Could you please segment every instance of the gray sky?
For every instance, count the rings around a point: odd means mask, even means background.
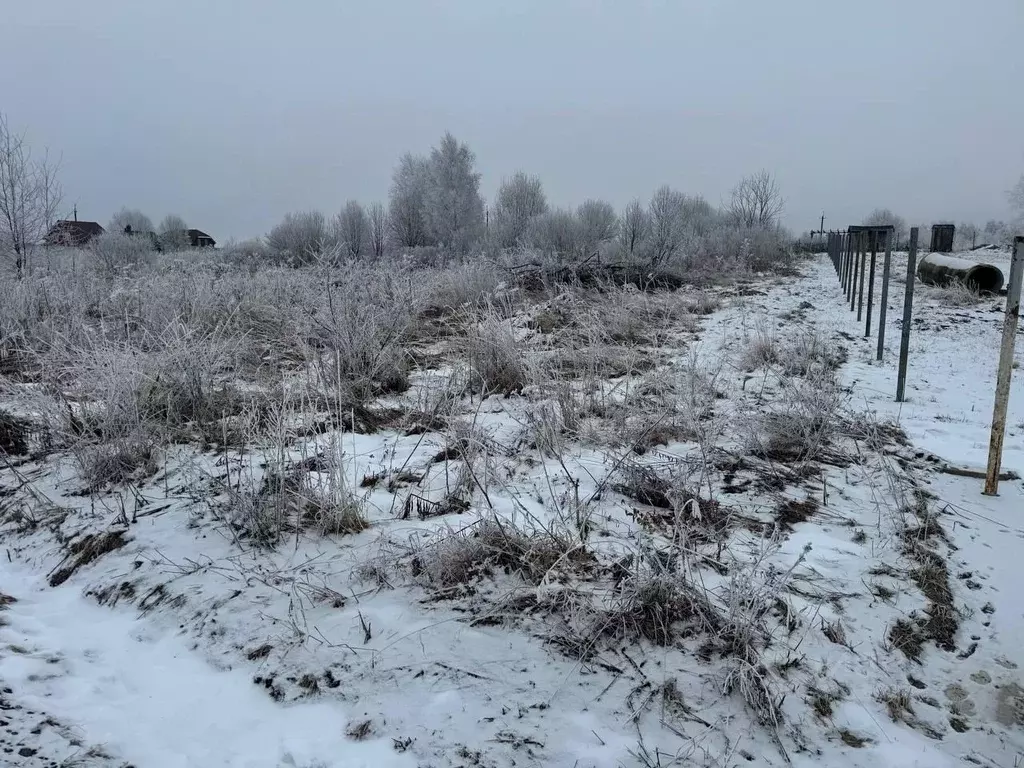
[[[332,214],[349,198],[385,200],[392,169],[402,151],[425,152],[448,129],[476,151],[485,196],[491,198],[501,178],[519,169],[542,176],[550,201],[561,206],[600,196],[620,206],[666,183],[718,203],[742,174],[764,167],[776,173],[787,201],[786,224],[806,231],[825,208],[827,227],[855,223],[875,206],[890,206],[914,223],[1008,217],[1005,193],[1024,170],[1024,4],[1021,0],[649,0],[361,0],[5,0],[0,11],[0,107],[34,142],[63,153],[62,181],[81,218],[106,222],[121,205],[142,208],[155,222],[171,211],[223,240],[263,234],[288,211],[315,207]]]

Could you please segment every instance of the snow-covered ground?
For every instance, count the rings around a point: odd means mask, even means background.
[[[0,561],[0,691],[0,744],[10,765],[185,766],[648,766],[693,765],[1018,766],[1024,757],[1024,596],[1018,585],[1024,577],[1024,483],[1005,480],[996,499],[980,495],[981,481],[938,471],[945,466],[984,466],[1002,318],[998,299],[967,309],[946,308],[941,293],[918,286],[906,403],[893,402],[903,285],[893,282],[883,362],[844,303],[832,265],[823,259],[805,265],[803,277],[721,289],[725,304],[695,331],[673,332],[661,367],[642,381],[687,375],[690,354],[716,383],[723,455],[735,461],[707,480],[734,515],[721,541],[695,541],[687,575],[728,613],[765,629],[756,672],[778,696],[779,723],[759,722],[729,675],[741,668],[686,631],[665,644],[594,634],[580,653],[566,653],[554,630],[586,614],[583,601],[614,601],[614,591],[597,576],[563,573],[558,562],[535,584],[495,568],[453,595],[437,592],[414,575],[422,553],[455,540],[482,515],[548,525],[581,498],[594,534],[585,544],[603,561],[665,550],[650,508],[609,489],[607,480],[626,460],[682,476],[701,460],[700,445],[671,439],[640,457],[583,441],[565,445],[559,464],[521,440],[532,395],[467,402],[466,415],[488,445],[470,510],[421,520],[401,512],[409,488],[372,485],[365,491],[371,529],[344,537],[295,536],[270,553],[236,541],[211,501],[218,479],[258,470],[249,458],[169,450],[157,477],[130,490],[83,497],[69,464],[56,456],[0,471],[4,556]],[[865,422],[898,422],[912,444],[864,436],[854,423],[840,447],[850,455],[815,463],[813,475],[759,484],[766,466],[744,464],[737,424],[807,393],[738,363],[756,336],[776,336],[781,344],[812,334],[845,348],[849,359],[838,369],[850,412]],[[435,456],[449,441],[445,434],[384,431],[341,438],[352,480],[414,469],[416,496],[439,499],[457,472]],[[900,650],[891,629],[944,611],[919,574],[946,571],[956,631],[948,649],[928,639],[918,659]],[[1003,467],[1024,475],[1024,376],[1013,382]],[[750,614],[733,597],[768,594],[771,612]],[[814,500],[813,513],[782,522],[778,509]],[[902,505],[927,499],[918,519]]]

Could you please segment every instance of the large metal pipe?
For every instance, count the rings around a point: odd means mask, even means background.
[[[919,277],[923,283],[942,286],[958,281],[973,287],[981,292],[998,293],[1004,282],[1004,276],[999,268],[989,264],[981,264],[938,253],[929,253],[921,259],[917,272]]]

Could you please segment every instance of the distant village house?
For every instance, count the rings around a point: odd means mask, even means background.
[[[50,246],[85,247],[91,240],[105,232],[104,228],[96,222],[86,221],[80,221],[76,220],[60,220],[51,227],[44,239],[44,244]]]
[[[97,222],[77,220],[77,208],[74,220],[60,220],[53,225],[44,237],[44,244],[48,246],[85,247],[95,238],[105,233],[105,229]],[[192,228],[185,231],[191,248],[216,248],[216,241],[204,231]],[[123,234],[130,237],[143,237],[150,240],[155,250],[162,250],[161,242],[156,233],[135,230],[129,225],[123,229]]]
[[[214,239],[206,233],[197,229],[187,229],[188,234],[191,247],[196,248],[213,248],[216,244]]]

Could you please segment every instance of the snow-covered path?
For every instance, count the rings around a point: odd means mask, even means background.
[[[39,750],[38,765],[72,759],[80,765],[132,765],[141,768],[208,768],[227,766],[242,768],[345,768],[416,765],[410,756],[396,754],[389,741],[354,741],[346,736],[346,717],[337,705],[325,702],[286,706],[276,704],[240,670],[216,670],[175,636],[161,635],[126,611],[100,607],[83,598],[74,587],[50,589],[40,577],[0,557],[0,592],[12,599],[0,616],[0,687],[4,692],[3,722],[15,720],[17,714],[39,721],[49,729],[64,730],[66,754],[53,754],[53,746]],[[2,764],[30,766],[33,748],[11,744],[0,758]],[[7,722],[8,735],[20,724]]]

